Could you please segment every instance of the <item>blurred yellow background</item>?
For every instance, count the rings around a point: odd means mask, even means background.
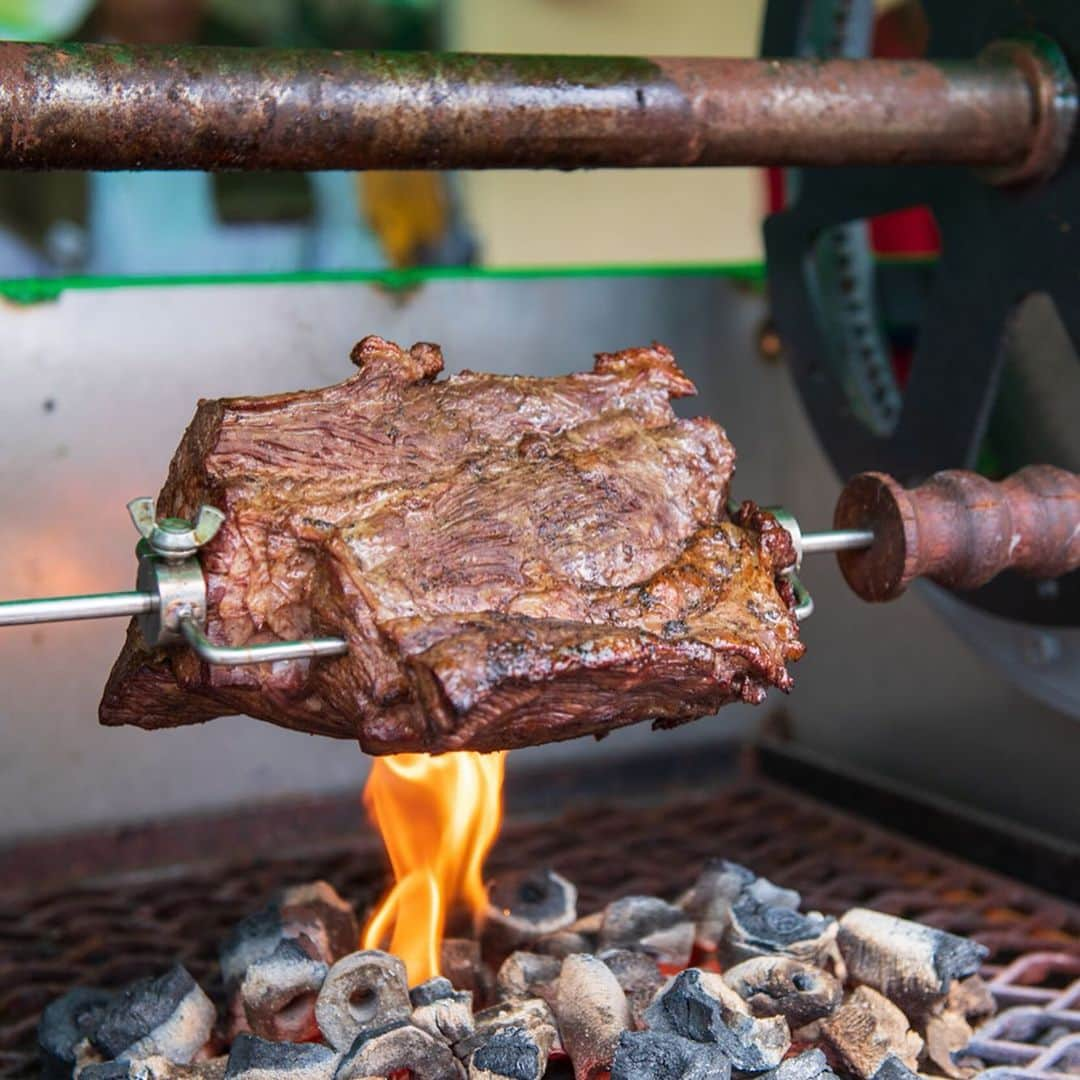
[[[607,171],[569,173],[497,171],[461,174],[466,214],[478,240],[482,263],[491,266],[635,263],[737,262],[761,257],[760,221],[764,206],[764,183],[759,170],[727,169]],[[757,54],[764,0],[520,0],[458,0],[450,6],[449,48],[476,51],[752,56]]]

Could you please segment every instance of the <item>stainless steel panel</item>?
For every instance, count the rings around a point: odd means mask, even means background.
[[[406,342],[439,341],[450,367],[553,374],[587,366],[590,354],[658,339],[671,346],[702,392],[699,400],[679,403],[683,413],[709,412],[726,425],[741,455],[735,494],[790,507],[807,530],[829,525],[837,486],[814,442],[783,368],[760,361],[753,346],[762,303],[720,280],[702,276],[437,281],[405,293],[360,284],[199,286],[69,291],[53,304],[0,307],[3,382],[0,409],[0,530],[5,556],[0,569],[0,597],[131,589],[135,572],[133,531],[124,504],[135,495],[157,493],[176,443],[199,397],[281,391],[333,382],[349,374],[348,349],[367,332]],[[755,711],[742,707],[663,735],[639,726],[597,743],[578,741],[516,754],[514,758],[615,753],[631,746],[703,743],[742,732],[770,711],[784,710],[805,743],[940,792],[1059,829],[1077,829],[1077,807],[1042,799],[1046,783],[1064,791],[1080,769],[1080,727],[1009,689],[963,647],[916,596],[884,608],[866,608],[846,592],[830,556],[810,557],[802,575],[818,604],[805,629],[809,654],[796,670],[796,691]],[[0,837],[113,821],[125,821],[297,792],[361,786],[366,762],[358,750],[236,717],[164,732],[99,728],[95,711],[102,684],[123,638],[123,621],[0,630]]]

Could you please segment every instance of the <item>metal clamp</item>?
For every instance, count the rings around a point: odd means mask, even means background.
[[[788,511],[781,507],[765,508],[790,535],[795,553],[795,562],[782,573],[791,584],[795,599],[794,615],[800,623],[814,613],[814,600],[798,576],[805,548],[802,531],[796,518]]]
[[[814,610],[814,603],[811,595],[798,577],[797,572],[801,564],[804,549],[802,532],[797,520],[791,513],[782,507],[761,507],[766,512],[773,516],[791,537],[795,555],[794,563],[779,573],[791,584],[795,599],[794,614],[797,620],[801,622],[810,616]],[[734,518],[740,506],[733,499],[729,499],[727,507],[729,516]]]
[[[201,505],[195,523],[179,518],[157,519],[154,501],[146,496],[130,501],[128,509],[137,529],[143,537],[136,548],[139,561],[137,590],[157,598],[148,610],[138,614],[138,625],[148,648],[186,642],[201,659],[216,666],[232,666],[343,655],[348,652],[348,642],[338,638],[274,642],[235,647],[213,644],[206,635],[207,609],[206,582],[198,556],[199,550],[216,535],[225,518],[224,513],[213,506]]]
[[[207,614],[205,578],[197,556],[199,549],[216,535],[226,515],[212,506],[202,506],[195,524],[184,519],[168,517],[158,521],[153,498],[143,497],[130,501],[128,509],[136,528],[143,538],[136,547],[138,566],[136,590],[156,597],[157,601],[151,609],[136,616],[140,631],[147,646],[151,648],[183,642],[180,617],[183,612],[205,626]]]

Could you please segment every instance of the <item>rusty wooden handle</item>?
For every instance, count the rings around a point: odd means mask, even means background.
[[[1080,567],[1080,475],[1047,465],[1025,467],[1002,482],[994,482],[970,471],[940,471],[918,487],[907,491],[888,475],[870,472],[854,477],[842,491],[834,516],[835,528],[872,529],[875,537],[870,548],[839,553],[838,559],[847,583],[863,599],[874,603],[897,598],[914,578],[925,577],[952,589],[974,589],[1008,568],[1033,577],[1054,578]]]

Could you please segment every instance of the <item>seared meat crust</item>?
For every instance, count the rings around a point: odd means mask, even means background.
[[[769,685],[790,688],[786,664],[803,653],[783,571],[793,559],[789,538],[771,518],[748,504],[732,522],[724,512],[735,455],[721,428],[708,419],[676,419],[668,400],[695,390],[663,346],[598,355],[592,372],[552,378],[462,374],[436,382],[443,363],[438,347],[421,343],[408,350],[371,336],[352,351],[358,374],[336,386],[293,394],[202,402],[174,457],[158,513],[191,518],[204,501],[224,509],[227,521],[204,553],[212,640],[229,645],[326,635],[345,637],[351,650],[342,658],[230,668],[209,667],[187,650],[147,651],[133,627],[107,684],[100,710],[102,723],[164,728],[241,712],[297,730],[357,739],[368,753],[506,748],[592,734],[647,718],[664,727],[707,714],[732,700],[761,701]]]

